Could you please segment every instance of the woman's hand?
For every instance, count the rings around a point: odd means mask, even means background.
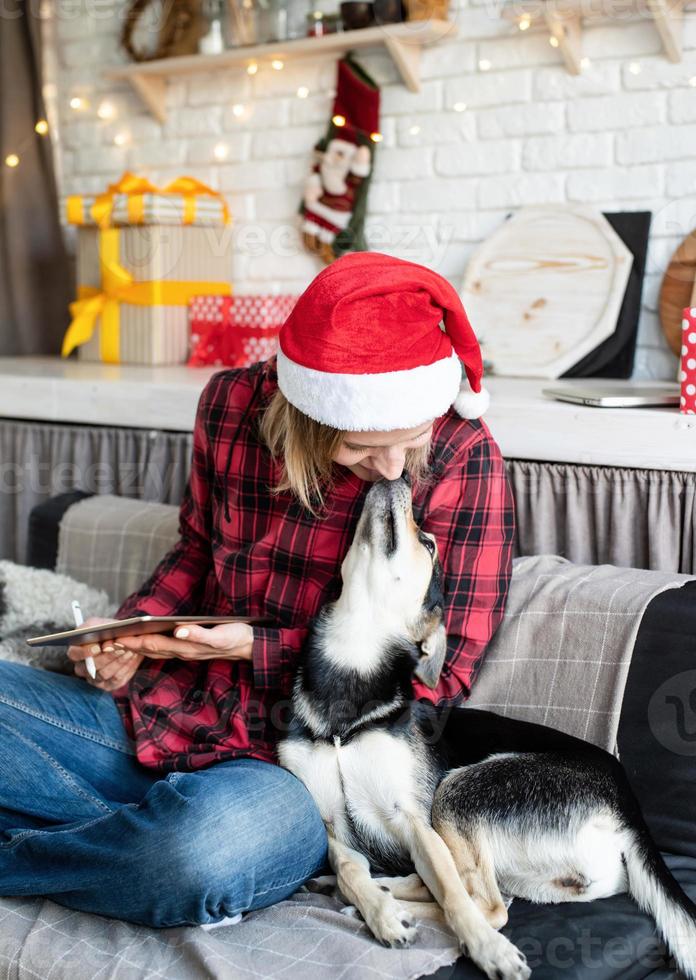
[[[115,647],[121,646],[127,651],[133,654],[155,659],[168,659],[197,660],[218,659],[251,660],[253,637],[253,627],[245,623],[230,623],[209,627],[187,624],[176,628],[174,637],[160,634],[144,634],[136,636],[123,636],[113,643]]]
[[[143,657],[122,647],[118,648],[114,641],[104,641],[100,643],[92,643],[72,645],[67,649],[68,656],[75,664],[74,670],[75,675],[84,679],[92,686],[105,691],[114,691],[126,684],[132,677],[142,661]],[[96,617],[90,617],[84,621],[84,626],[95,626],[117,621]],[[85,660],[90,656],[94,659],[97,675],[94,679],[90,677],[86,669]]]

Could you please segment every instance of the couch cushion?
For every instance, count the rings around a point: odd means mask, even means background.
[[[696,582],[689,582],[683,588],[668,591],[653,599],[641,624],[627,681],[618,735],[620,756],[654,837],[662,850],[696,859]]]
[[[178,526],[179,510],[178,506],[143,501],[111,495],[96,495],[75,504],[64,514],[60,526],[56,570],[104,591],[118,605],[147,580],[158,563],[177,541],[179,536]]]
[[[653,922],[626,894],[590,903],[566,903],[553,906],[540,906],[517,900],[512,903],[509,923],[504,932],[528,957],[534,980],[638,980],[676,977],[663,943],[657,938]],[[672,857],[666,858],[671,869],[691,898],[696,898],[696,860]],[[482,973],[467,960],[460,958],[454,966],[440,968],[433,976],[436,980],[481,980]]]
[[[27,548],[27,564],[32,567],[51,570],[55,568],[57,558],[59,525],[66,510],[80,500],[92,495],[82,490],[74,490],[53,496],[32,508],[29,517]]]

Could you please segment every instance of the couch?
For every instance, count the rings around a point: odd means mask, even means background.
[[[696,580],[659,592],[647,605],[635,638],[618,719],[618,748],[649,825],[672,870],[692,898],[696,899]],[[112,497],[94,497],[78,492],[49,500],[32,511],[29,540],[30,561],[37,567],[52,568],[107,592],[115,604],[137,587],[177,537],[177,508]],[[538,907],[521,901],[513,901],[507,933],[527,955],[536,980],[554,980],[558,977],[599,980],[677,977],[651,922],[626,895],[593,903]],[[181,961],[181,946],[168,940],[178,956],[164,971],[168,978],[213,976],[222,978],[253,975],[252,950],[231,947],[225,963],[204,955]],[[381,976],[417,976],[455,958],[433,956],[418,967],[395,951],[383,951],[394,954],[390,969],[353,966],[340,971],[344,977]],[[139,939],[119,969],[104,975],[142,977],[163,976],[161,959],[154,965],[141,929]],[[30,976],[10,966],[18,957],[21,936],[14,931],[9,940],[0,926],[0,962],[8,964],[5,976]],[[475,980],[483,974],[462,958],[433,973],[440,980]],[[319,978],[336,972],[336,965],[322,958],[307,961],[305,975]],[[80,936],[81,918],[72,913],[71,936]],[[50,971],[52,977],[68,976],[69,968]],[[32,975],[50,975],[33,964]],[[5,912],[14,900],[4,899],[1,904]],[[456,744],[456,723],[448,731]],[[296,976],[286,972],[281,960],[278,974]],[[635,571],[635,575],[649,576],[658,573]],[[32,914],[24,903],[21,916]],[[153,934],[149,942],[163,942]],[[218,931],[233,934],[235,927]]]

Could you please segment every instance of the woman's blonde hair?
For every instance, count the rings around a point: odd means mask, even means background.
[[[312,419],[290,404],[281,391],[277,390],[273,395],[260,420],[261,437],[275,459],[281,462],[284,471],[277,485],[271,489],[272,494],[290,490],[314,517],[324,507],[326,495],[333,485],[334,473],[333,457],[341,445],[345,432]],[[431,445],[430,440],[421,447],[406,449],[405,469],[411,478],[413,487],[429,482],[431,475],[428,463]]]

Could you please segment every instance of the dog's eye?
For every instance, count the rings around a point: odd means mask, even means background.
[[[422,544],[425,546],[431,556],[435,555],[436,548],[435,543],[429,538],[422,535],[421,540]]]

